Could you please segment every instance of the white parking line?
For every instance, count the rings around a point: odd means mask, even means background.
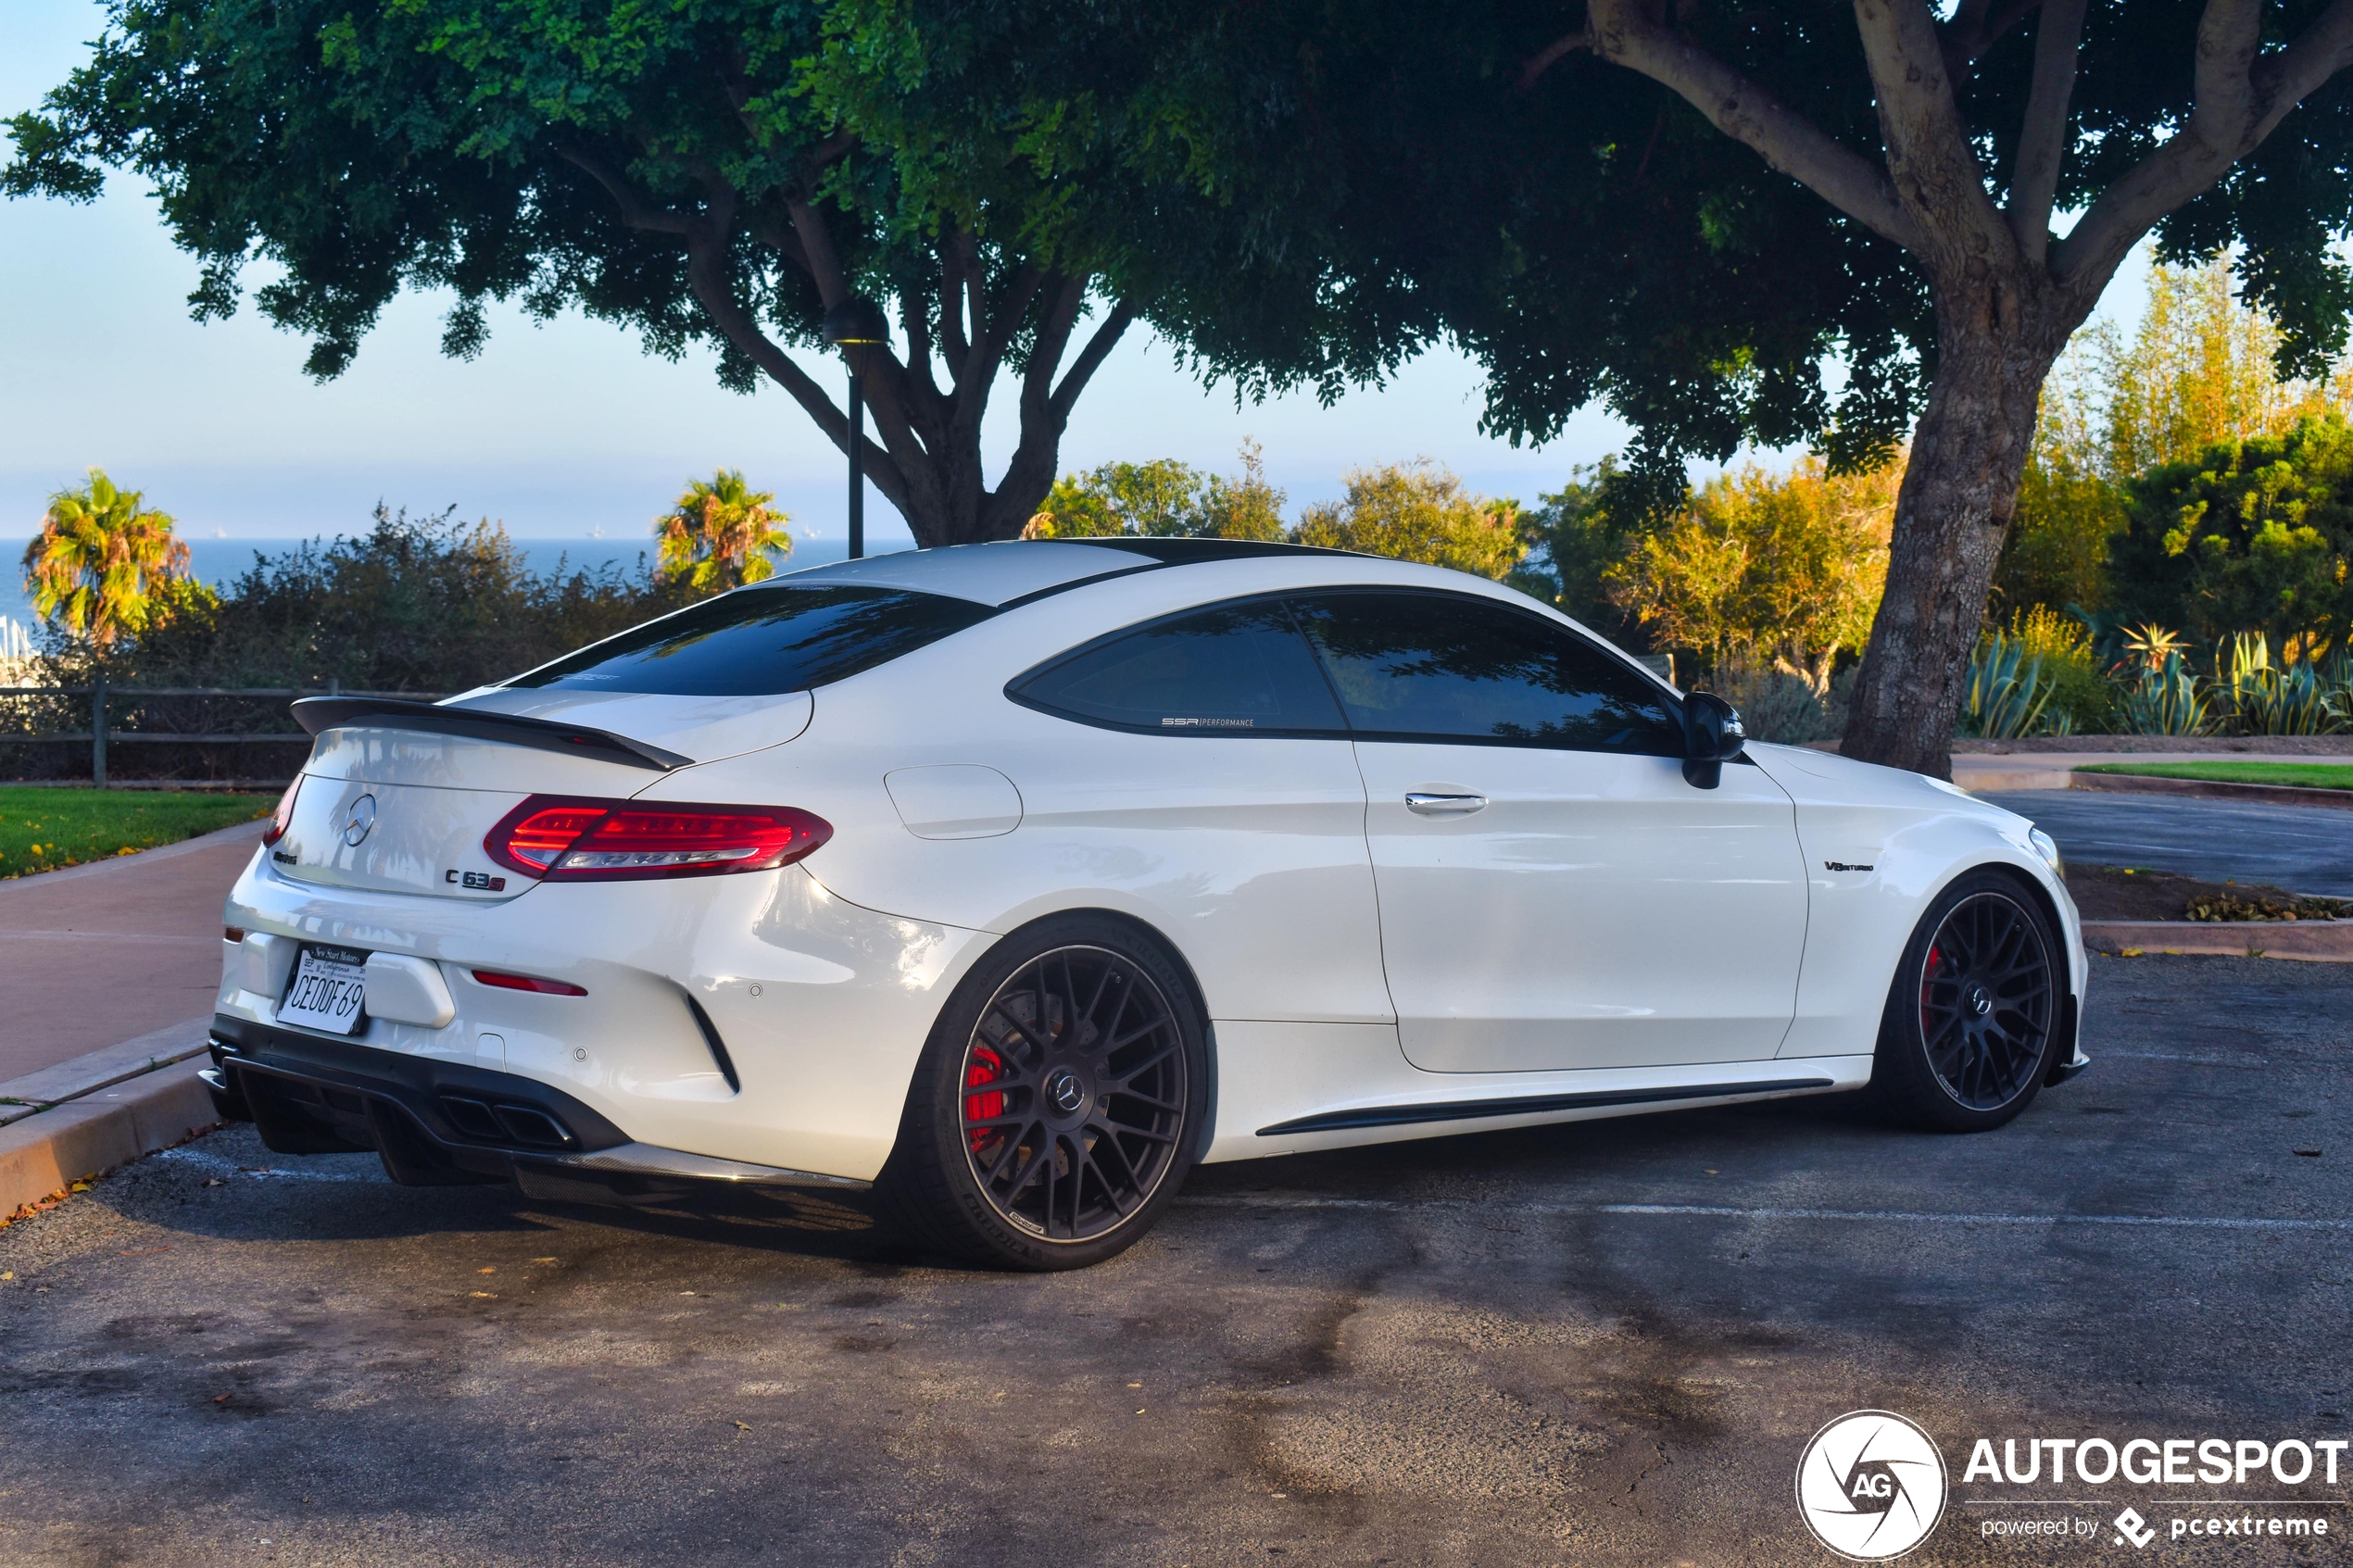
[[[2353,1218],[2313,1219],[2099,1214],[2020,1214],[1659,1204],[1584,1204],[1441,1198],[1436,1199],[1324,1198],[1312,1195],[1239,1194],[1179,1197],[1179,1206],[1247,1209],[1309,1210],[1324,1209],[1399,1211],[1455,1210],[1542,1215],[1699,1217],[1775,1221],[1848,1222],[2008,1226],[2102,1226],[2268,1231],[2353,1231]]]

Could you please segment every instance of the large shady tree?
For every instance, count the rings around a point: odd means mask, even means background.
[[[2329,244],[2347,227],[2348,96],[2339,73],[2353,57],[2353,0],[2208,0],[2202,7],[2169,0],[1964,0],[1942,19],[1925,0],[1856,0],[1847,7],[1587,0],[1583,16],[1527,63],[1530,80],[1572,59],[1639,73],[1675,94],[1721,132],[1903,255],[1922,279],[1934,311],[1933,358],[1897,504],[1890,571],[1845,736],[1848,754],[1942,773],[1967,666],[2035,428],[2040,391],[2055,358],[2134,245],[2156,228],[2175,252],[2245,243],[2253,291],[2283,316],[2290,358],[2309,364],[2343,344],[2349,286]],[[2061,238],[2052,228],[2060,210],[2079,214]]]
[[[1107,275],[1125,279],[1209,245],[1226,261],[1152,286],[1153,322],[1243,383],[1363,376],[1441,336],[1467,345],[1489,367],[1488,429],[1542,440],[1595,399],[1635,424],[1634,476],[1679,489],[1683,459],[1807,440],[1848,470],[1910,442],[1887,582],[1845,738],[1848,754],[1939,773],[2052,362],[2136,243],[2151,232],[2175,257],[2243,245],[2242,277],[2284,325],[2284,369],[2312,369],[2343,345],[2353,287],[2331,246],[2353,221],[2353,101],[2339,72],[2353,47],[2353,0],[1463,0],[1438,9],[1400,0],[1249,0],[1183,7],[1136,0],[837,0],[875,61],[903,52],[892,82],[945,74],[993,84],[1022,145],[1050,148],[1100,232],[1160,224],[1162,240],[1114,248]],[[961,144],[937,136],[894,144],[953,161]],[[1118,194],[1114,211],[1091,212],[1086,191]],[[1175,194],[1139,201],[1126,182]]]
[[[821,338],[826,314],[862,295],[887,302],[891,342],[849,350],[875,430],[862,450],[866,472],[925,546],[1015,536],[1051,485],[1062,432],[1079,395],[1137,312],[1101,292],[1084,255],[1023,244],[1021,209],[1045,188],[1019,166],[967,186],[961,208],[946,212],[911,191],[826,89],[825,7],[810,0],[689,0],[649,7],[620,0],[117,0],[93,60],[11,126],[17,153],[0,179],[8,194],[94,198],[109,165],[150,179],[178,243],[206,264],[193,304],[200,320],[234,310],[247,263],[272,264],[256,300],[268,318],[313,340],[308,369],[321,379],[342,372],[384,306],[404,286],[455,291],[443,346],[469,358],[483,345],[486,301],[514,299],[543,319],[572,307],[637,329],[651,350],[673,358],[698,339],[718,348],[722,381],[741,391],[772,380],[844,451],[850,421]],[[982,470],[981,422],[1000,371],[1018,385],[1019,440],[993,488]]]

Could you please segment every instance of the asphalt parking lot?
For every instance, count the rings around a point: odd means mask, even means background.
[[[502,1189],[396,1189],[363,1157],[271,1157],[240,1128],[139,1163],[51,1213],[0,1232],[0,1561],[10,1564],[361,1563],[1825,1563],[1791,1504],[1791,1474],[1808,1434],[1840,1411],[1873,1405],[1907,1413],[1942,1439],[1957,1479],[1969,1434],[2347,1436],[2353,1117],[2347,1051],[2353,966],[2155,958],[2097,960],[2086,1044],[2097,1065],[2001,1133],[1969,1139],[1890,1132],[1840,1101],[1680,1113],[1203,1170],[1162,1230],[1110,1266],[1055,1278],[959,1273],[900,1255],[855,1210],[817,1204],[699,1219],[536,1207]],[[1968,1486],[1915,1562],[2080,1561],[2083,1546],[1982,1540]],[[2168,1560],[2324,1562],[2343,1557],[2336,1540],[2246,1557],[2174,1546]],[[2295,1489],[2342,1502],[2351,1486]]]
[[[1989,792],[1983,798],[2034,820],[2054,836],[2070,861],[2133,866],[2219,880],[2267,883],[2303,894],[2353,898],[2353,810],[2073,790]]]

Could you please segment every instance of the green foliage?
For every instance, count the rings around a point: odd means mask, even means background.
[[[2079,620],[2039,606],[2014,614],[2007,633],[2027,660],[2040,661],[2042,685],[2048,691],[2045,727],[2050,734],[2109,733],[2117,719],[2118,688],[2102,671],[2087,627]]]
[[[176,608],[205,590],[184,584],[190,550],[173,535],[171,517],[144,506],[144,493],[120,490],[103,470],[93,467],[86,486],[52,495],[39,533],[27,546],[22,559],[35,615],[103,646],[145,628],[155,607]]]
[[[1517,502],[1471,495],[1455,475],[1425,458],[1411,464],[1388,464],[1353,470],[1344,475],[1344,498],[1308,507],[1292,536],[1299,544],[1357,551],[1443,567],[1501,580],[1516,566],[1528,548],[1519,530]]]
[[[2250,761],[2145,764],[2098,764],[2083,767],[2082,771],[2344,790],[2353,791],[2353,766],[2346,763],[2254,762]]]
[[[1832,476],[1821,458],[1808,457],[1779,475],[1751,465],[1714,478],[1662,525],[1628,542],[1625,552],[1604,574],[1614,603],[1647,630],[1655,646],[1693,649],[1711,664],[1737,655],[1755,654],[1802,676],[1818,695],[1827,691],[1840,653],[1858,649],[1868,636],[1883,585],[1898,471],[1890,467],[1861,475]]]
[[[2334,414],[2301,420],[2285,434],[2215,444],[2194,460],[2165,464],[2126,483],[2127,530],[2115,543],[2111,567],[2115,607],[2125,616],[2169,620],[2178,613],[2199,640],[2210,641],[2246,630],[2259,630],[2279,644],[2306,633],[2323,642],[2342,643],[2353,620],[2353,583],[2348,583],[2348,558],[2353,558],[2353,428]]]
[[[1070,474],[1059,480],[1024,533],[1029,538],[1071,538],[1113,535],[1190,536],[1279,541],[1287,537],[1281,516],[1286,495],[1266,482],[1259,444],[1246,439],[1239,453],[1243,472],[1235,476],[1206,474],[1175,459],[1105,463],[1083,475]]]
[[[0,787],[0,878],[10,878],[159,847],[270,814],[272,799],[265,795],[108,791],[51,787]]]
[[[316,686],[332,676],[346,689],[454,692],[507,677],[688,602],[693,593],[649,572],[643,557],[635,577],[614,571],[530,573],[520,551],[495,523],[459,523],[452,511],[420,520],[377,508],[371,532],[361,537],[315,540],[276,557],[259,557],[217,600],[195,601],[106,652],[109,678],[122,684],[233,686]],[[60,648],[57,673],[77,679],[87,674],[89,659]]]
[[[2013,738],[2043,732],[2052,692],[2043,680],[2043,659],[2029,652],[2021,642],[1998,631],[1984,638],[1971,661],[1959,725],[1959,734],[1988,738]]]
[[[2226,721],[2235,733],[2250,734],[2323,734],[2347,729],[2350,715],[2310,659],[2274,666],[2267,640],[2261,633],[2242,633],[2231,639],[2227,651],[2217,648],[2214,695]]]
[[[2127,734],[2193,736],[2213,734],[2218,724],[2201,683],[2178,650],[2164,653],[2160,662],[2136,670],[2120,701]]]
[[[661,571],[671,583],[699,595],[719,592],[768,579],[792,546],[785,514],[769,507],[774,492],[750,492],[741,470],[722,468],[710,482],[691,480],[670,511],[655,521]]]
[[[1558,492],[1541,496],[1539,507],[1520,513],[1521,534],[1529,551],[1507,580],[1513,585],[1617,642],[1642,641],[1643,629],[1611,598],[1608,573],[1625,556],[1631,543],[1651,522],[1648,489],[1635,480],[1613,455],[1593,465],[1574,467],[1568,483]]]

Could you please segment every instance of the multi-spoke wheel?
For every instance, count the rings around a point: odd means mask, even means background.
[[[2025,1108],[2048,1075],[2064,976],[2048,921],[2020,886],[2000,873],[1980,872],[1960,878],[1932,904],[1906,948],[1891,994],[1878,1047],[1873,1084],[1883,1101],[1906,1119],[1950,1130],[1982,1130],[2004,1123]]]
[[[887,1181],[909,1222],[943,1248],[1017,1267],[1063,1268],[1095,1262],[1128,1246],[1149,1225],[1192,1162],[1202,1098],[1202,1026],[1184,976],[1151,940],[1120,922],[1092,917],[1057,917],[1004,939],[951,997],[925,1050]]]

